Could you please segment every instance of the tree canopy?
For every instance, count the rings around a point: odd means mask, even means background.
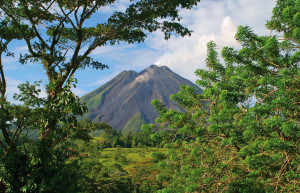
[[[128,1],[128,6],[125,11],[116,11],[108,16],[101,14],[100,9],[115,4],[116,0],[78,0],[74,1],[58,0],[2,0],[0,4],[0,111],[0,181],[4,181],[9,192],[73,192],[80,191],[77,186],[78,174],[76,170],[76,160],[68,162],[69,156],[69,147],[74,143],[75,139],[89,139],[90,128],[107,128],[102,124],[98,125],[88,124],[84,126],[78,124],[76,116],[81,115],[87,110],[86,106],[80,103],[79,98],[70,90],[77,84],[74,75],[77,70],[89,67],[104,70],[108,65],[92,59],[89,55],[98,47],[117,44],[121,42],[132,44],[143,42],[149,33],[156,31],[162,31],[167,39],[174,35],[186,36],[191,34],[191,31],[179,23],[180,19],[179,10],[184,9],[190,9],[201,0],[181,0],[177,1],[169,0],[145,0]],[[47,76],[46,93],[48,97],[42,98],[38,95],[41,91],[38,87],[41,83],[29,84],[28,82],[19,86],[20,94],[14,96],[23,105],[15,105],[6,100],[6,82],[2,59],[3,54],[13,56],[7,45],[15,39],[24,40],[29,52],[20,56],[20,63],[35,62],[41,64]],[[27,136],[36,135],[35,140]],[[96,15],[99,19],[91,19]]]
[[[183,85],[180,92],[171,96],[181,110],[169,109],[157,99],[152,102],[159,114],[155,124],[142,126],[142,134],[122,134],[104,123],[97,124],[87,121],[78,122],[76,118],[88,109],[70,89],[76,85],[75,71],[89,67],[102,70],[110,66],[94,60],[89,56],[96,48],[110,44],[143,42],[149,33],[161,30],[167,40],[173,35],[190,35],[191,31],[180,24],[179,9],[192,9],[200,0],[140,0],[128,1],[128,6],[125,11],[115,11],[109,16],[101,14],[101,9],[114,4],[115,0],[100,1],[84,0],[69,1],[63,0],[2,0],[0,6],[0,192],[135,192],[155,192],[168,193],[179,192],[296,192],[300,189],[299,122],[299,34],[300,0],[278,0],[271,18],[265,26],[271,31],[270,35],[264,36],[258,35],[248,26],[239,26],[235,37],[241,48],[224,47],[220,54],[216,43],[212,41],[207,44],[206,69],[199,69],[195,72],[199,79],[196,83],[204,90],[200,94],[195,88]],[[46,87],[47,97],[40,97],[39,81],[34,84],[25,83],[19,86],[20,94],[14,95],[22,104],[18,105],[12,104],[6,99],[6,82],[2,59],[2,55],[14,56],[8,48],[9,43],[17,39],[25,41],[29,52],[20,57],[20,63],[36,62],[42,65],[48,78]],[[114,161],[128,162],[119,147],[138,147],[140,158],[145,156],[145,152],[139,148],[143,146],[165,146],[165,151],[152,153],[152,162],[132,168],[130,176],[118,163],[106,168],[99,160],[104,147],[117,147],[111,155]],[[91,140],[91,133],[96,130],[98,136]],[[96,14],[98,19],[95,23],[90,22]]]
[[[138,43],[143,42],[149,33],[159,30],[164,33],[165,39],[169,39],[172,34],[182,35],[180,36],[190,35],[191,31],[180,24],[179,9],[190,9],[197,4],[200,0],[159,1],[155,0],[139,1],[131,1],[124,12],[118,11],[113,12],[108,18],[102,14],[98,10],[104,7],[109,6],[116,2],[115,0],[104,1],[84,0],[80,0],[75,2],[62,0],[44,0],[40,1],[30,0],[22,0],[18,1],[6,0],[0,4],[1,9],[5,19],[9,21],[11,26],[26,43],[28,47],[29,53],[22,56],[20,61],[24,63],[28,60],[41,63],[46,71],[50,83],[56,82],[54,88],[48,89],[48,93],[54,92],[54,96],[58,92],[67,81],[78,69],[90,66],[97,69],[103,69],[108,66],[89,57],[90,53],[98,47],[122,42],[129,43]],[[90,18],[96,13],[102,20],[90,23]],[[28,30],[24,30],[27,26]]]
[[[249,26],[240,26],[235,37],[241,46],[241,50],[228,47],[223,48],[221,54],[224,63],[220,61],[217,46],[213,41],[207,44],[208,49],[206,63],[208,68],[196,70],[196,74],[200,79],[196,82],[203,90],[202,94],[197,93],[194,88],[182,86],[180,92],[171,97],[185,111],[179,111],[167,108],[157,100],[152,102],[161,114],[156,121],[161,128],[168,129],[170,137],[173,141],[166,146],[170,148],[167,160],[162,160],[160,164],[163,169],[158,177],[161,182],[169,184],[161,192],[297,192],[299,188],[299,169],[300,165],[299,154],[299,58],[299,0],[278,0],[271,19],[266,25],[269,30],[275,31],[269,36],[258,36]],[[179,138],[173,137],[179,135],[183,136]]]

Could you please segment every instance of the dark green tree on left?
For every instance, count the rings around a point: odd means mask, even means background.
[[[167,40],[174,34],[182,36],[190,35],[191,31],[179,23],[180,19],[179,9],[190,9],[201,0],[142,0],[130,1],[125,11],[116,11],[109,16],[101,14],[98,10],[104,7],[110,6],[116,2],[115,0],[78,0],[74,1],[62,0],[4,0],[0,3],[1,23],[1,54],[10,54],[7,49],[7,44],[15,39],[21,39],[26,43],[29,53],[21,55],[20,61],[23,65],[29,62],[36,62],[42,65],[47,76],[46,91],[47,97],[43,98],[39,97],[38,83],[32,85],[28,83],[19,86],[20,94],[15,96],[23,105],[12,105],[5,99],[6,85],[2,62],[1,66],[1,102],[0,106],[1,120],[0,178],[7,186],[9,192],[73,192],[80,191],[76,185],[76,170],[72,170],[72,162],[67,164],[69,146],[75,138],[87,138],[88,130],[77,127],[76,116],[82,114],[87,110],[85,106],[79,102],[79,98],[72,93],[71,88],[76,85],[75,71],[89,67],[103,70],[109,66],[93,59],[89,55],[97,48],[108,44],[113,45],[122,42],[131,44],[143,42],[149,33],[162,30]],[[31,140],[27,136],[33,129],[39,133],[39,140]],[[94,16],[103,18],[103,23],[97,22],[93,25],[90,18]]]
[[[8,46],[13,40],[18,39],[22,39],[21,34],[13,26],[8,18],[5,18],[1,12],[0,31],[0,116],[0,151],[1,155],[0,160],[0,180],[1,185],[0,192],[5,192],[7,182],[12,185],[11,191],[19,191],[20,188],[25,185],[24,180],[18,177],[25,174],[27,169],[25,166],[27,163],[26,156],[23,152],[19,151],[18,145],[20,142],[21,127],[16,126],[19,124],[16,124],[14,128],[10,127],[13,125],[13,119],[14,119],[19,123],[23,122],[27,118],[23,118],[19,117],[24,113],[27,113],[29,109],[23,108],[16,106],[12,106],[6,99],[6,79],[2,59],[3,55],[9,56],[13,56],[13,53],[9,52]],[[23,25],[19,26],[24,30],[24,32],[28,33],[28,26]],[[10,175],[4,176],[4,172]],[[3,180],[6,182],[1,182]]]

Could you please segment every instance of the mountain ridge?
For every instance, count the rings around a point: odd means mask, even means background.
[[[140,123],[153,123],[158,114],[150,103],[155,99],[163,100],[162,101],[168,108],[177,104],[170,100],[170,95],[179,92],[179,86],[183,84],[199,88],[195,84],[173,72],[172,70],[165,66],[160,67],[155,65],[152,65],[138,73],[131,70],[122,72],[106,83],[93,91],[81,97],[81,102],[86,102],[89,110],[89,112],[82,117],[87,118],[95,122],[106,122],[111,125],[114,129],[121,130],[126,126],[126,130],[131,131],[129,121],[131,121],[133,126],[132,131],[137,131],[139,124],[134,124],[134,120]],[[138,120],[140,118],[143,120]]]

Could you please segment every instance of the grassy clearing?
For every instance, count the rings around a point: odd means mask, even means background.
[[[152,157],[151,156],[152,153],[157,152],[166,153],[167,150],[163,148],[153,148],[147,147],[145,148],[107,148],[102,151],[99,160],[105,166],[111,166],[115,164],[120,164],[125,170],[128,169],[132,168],[143,163],[147,164],[148,163],[153,161]]]

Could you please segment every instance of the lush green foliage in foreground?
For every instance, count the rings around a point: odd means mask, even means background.
[[[171,136],[181,135],[180,139],[175,139],[166,146],[171,149],[166,159],[159,163],[161,167],[166,169],[157,176],[158,180],[169,185],[160,191],[162,193],[175,192],[297,192],[300,188],[300,165],[299,142],[300,138],[299,121],[299,97],[300,93],[299,72],[300,54],[299,50],[300,32],[300,0],[278,0],[271,20],[267,22],[267,28],[277,32],[281,35],[260,36],[256,35],[251,28],[240,26],[236,35],[236,40],[243,46],[238,50],[227,47],[222,49],[223,64],[219,61],[215,43],[209,42],[206,62],[208,70],[200,69],[195,72],[200,79],[196,82],[203,90],[203,94],[197,94],[194,89],[187,86],[182,86],[181,91],[171,97],[184,111],[168,109],[158,101],[154,101],[154,104],[161,114],[157,120],[161,128],[169,128]]]
[[[130,1],[125,11],[115,11],[109,16],[105,15],[106,21],[98,22],[89,22],[90,18],[101,8],[109,6],[117,1],[113,0],[80,0],[76,1],[62,0],[0,0],[0,139],[0,173],[1,189],[5,183],[7,192],[80,192],[84,191],[78,185],[86,173],[81,174],[78,169],[80,160],[75,160],[68,162],[71,149],[76,139],[89,139],[89,133],[91,128],[101,129],[107,126],[103,124],[97,125],[89,124],[84,126],[78,123],[76,118],[86,112],[87,108],[79,102],[79,98],[71,92],[71,88],[75,86],[76,80],[74,76],[77,70],[83,70],[88,67],[103,70],[109,66],[89,57],[92,51],[108,44],[113,45],[121,42],[130,44],[143,42],[149,33],[157,31],[162,31],[166,40],[175,34],[182,36],[190,35],[191,31],[179,23],[180,18],[179,9],[191,9],[201,0],[146,0]],[[15,39],[23,41],[28,49],[28,53],[22,53],[19,61],[23,64],[30,62],[36,62],[41,65],[48,79],[44,81],[46,85],[46,98],[39,97],[41,90],[37,88],[38,83],[33,85],[27,83],[19,86],[21,93],[15,97],[23,105],[12,105],[6,98],[6,78],[2,61],[2,55],[13,56],[7,46]],[[33,131],[40,134],[37,140],[29,139],[27,134]],[[130,192],[130,185],[127,189],[126,182],[120,180],[119,187],[125,191]],[[97,186],[105,190],[105,186]]]
[[[125,192],[131,193],[138,192],[155,192],[164,186],[156,180],[156,176],[158,173],[159,168],[155,164],[160,158],[156,155],[164,155],[165,149],[159,148],[152,148],[148,147],[142,148],[106,148],[101,151],[97,151],[97,147],[99,147],[99,143],[96,141],[91,141],[93,142],[83,144],[78,142],[78,153],[83,156],[78,163],[78,171],[83,175],[79,181],[79,186],[82,192]],[[73,161],[71,157],[70,162]]]
[[[208,43],[207,70],[199,69],[196,73],[199,77],[197,83],[203,90],[202,94],[197,93],[194,88],[182,86],[180,92],[171,97],[181,107],[182,111],[167,108],[157,100],[152,102],[161,115],[157,118],[157,125],[144,125],[140,134],[135,135],[130,133],[123,135],[104,124],[96,124],[88,122],[77,122],[76,116],[84,113],[87,109],[71,91],[75,71],[90,65],[98,69],[106,66],[87,57],[96,47],[123,41],[130,43],[143,41],[146,36],[143,30],[149,31],[162,30],[168,39],[173,31],[181,35],[189,34],[188,30],[175,22],[160,22],[160,18],[179,19],[177,7],[190,8],[198,1],[176,1],[172,0],[156,1],[134,1],[125,13],[115,12],[106,23],[92,28],[83,27],[83,22],[100,7],[107,5],[114,1],[78,1],[76,6],[71,5],[66,1],[57,1],[60,11],[55,13],[49,11],[46,7],[53,5],[51,0],[41,1],[21,0],[18,5],[13,1],[0,2],[0,7],[6,17],[0,24],[1,38],[0,53],[12,54],[7,51],[7,45],[14,39],[25,39],[31,54],[22,57],[21,61],[29,60],[41,61],[48,75],[47,98],[40,98],[36,85],[25,84],[20,86],[21,93],[15,97],[24,104],[20,105],[12,105],[5,98],[6,86],[2,63],[0,63],[0,130],[0,193],[6,188],[7,192],[143,192],[177,193],[184,192],[296,192],[300,189],[299,122],[299,80],[300,0],[278,0],[271,20],[267,22],[267,28],[281,35],[258,36],[248,27],[239,27],[236,37],[242,48],[238,50],[227,47],[222,49],[223,64],[219,61],[215,42]],[[66,45],[76,45],[70,62],[61,51],[67,51]],[[47,41],[40,36],[38,28],[43,23],[48,24]],[[32,130],[38,131],[40,135],[38,139],[32,141],[26,134]],[[86,43],[91,43],[87,53],[81,56],[80,47]],[[89,134],[96,130],[97,137],[91,138]],[[156,149],[164,144],[167,150]],[[135,148],[146,146],[153,148]]]

